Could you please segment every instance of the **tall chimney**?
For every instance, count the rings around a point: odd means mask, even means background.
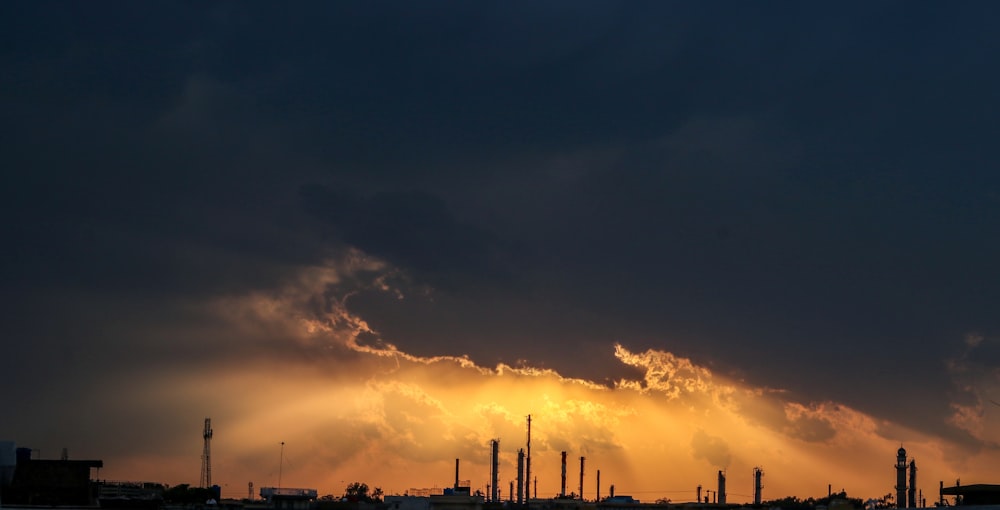
[[[491,442],[491,482],[492,486],[491,499],[492,502],[497,502],[499,499],[498,474],[498,458],[499,440],[494,438]]]
[[[918,506],[916,498],[916,479],[917,469],[915,464],[915,460],[911,460],[909,467],[910,471],[909,476],[908,501],[908,508],[917,508]]]
[[[580,485],[579,483],[580,500],[583,501],[584,499],[584,477],[585,469],[584,471],[585,461],[585,457],[581,456],[580,459]]]
[[[457,458],[455,460],[455,477],[454,488],[456,492],[459,487],[459,464],[460,460]]]
[[[596,497],[595,501],[600,502],[600,486],[601,488],[600,479],[600,470],[596,470]]]
[[[514,500],[514,481],[510,481],[510,486],[509,501],[513,502]]]
[[[530,498],[530,488],[529,486],[531,479],[530,473],[531,469],[531,423],[532,419],[530,413],[527,417],[527,440],[526,442],[527,452],[525,464],[525,495],[524,502],[527,503]]]
[[[567,459],[567,452],[562,450],[561,455],[561,461],[562,465],[561,474],[561,489],[560,496],[565,498],[566,492],[566,481]]]
[[[761,481],[763,473],[760,467],[755,467],[753,471],[754,477],[754,505],[761,505],[762,485]]]
[[[720,469],[718,472],[718,503],[724,505],[726,504],[726,480],[724,472]]]
[[[614,484],[611,484],[609,490],[610,491],[609,493],[611,498],[614,498],[615,492],[615,488]]]
[[[699,484],[697,487],[697,494],[696,501],[697,503],[701,503],[701,499],[702,499],[701,495],[702,491],[702,485]]]

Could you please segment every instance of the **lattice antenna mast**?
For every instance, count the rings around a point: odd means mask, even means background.
[[[210,418],[205,418],[203,436],[204,441],[201,470],[200,485],[203,488],[207,488],[212,486],[211,473],[210,446],[213,433],[211,426],[211,422]]]

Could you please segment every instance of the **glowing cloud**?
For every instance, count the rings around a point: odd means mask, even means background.
[[[641,370],[641,378],[619,380],[610,386],[532,367],[481,366],[462,355],[419,357],[382,342],[362,318],[350,313],[345,303],[362,269],[376,276],[386,265],[355,253],[349,259],[307,271],[279,291],[216,300],[207,309],[246,344],[270,346],[245,359],[219,367],[194,366],[151,373],[121,404],[154,398],[170,409],[188,409],[194,438],[203,416],[211,415],[216,429],[214,474],[229,495],[241,497],[248,481],[260,486],[274,484],[280,471],[286,486],[307,486],[338,495],[345,484],[358,479],[396,494],[413,487],[449,486],[455,457],[463,460],[463,476],[483,492],[488,479],[489,439],[500,438],[502,490],[515,476],[516,450],[523,446],[525,416],[533,416],[532,473],[537,476],[539,497],[559,493],[561,450],[572,458],[587,457],[585,494],[596,495],[594,471],[601,470],[604,494],[610,484],[641,499],[693,500],[696,486],[714,488],[716,469],[729,473],[729,501],[750,501],[752,467],[763,466],[767,473],[767,497],[824,495],[828,483],[860,497],[878,496],[890,491],[895,479],[890,468],[899,440],[884,433],[891,429],[905,431],[908,451],[921,463],[921,485],[929,495],[939,480],[952,480],[961,468],[992,475],[1000,474],[985,452],[966,456],[962,466],[950,462],[947,452],[953,445],[906,429],[905,424],[880,423],[865,414],[833,402],[794,402],[782,391],[757,388],[721,376],[692,361],[664,351],[633,352],[623,345],[609,345],[609,358]],[[197,469],[198,444],[192,441],[186,452],[153,451],[106,460],[105,475],[111,478],[156,478],[173,483],[190,482]],[[982,435],[978,409],[956,408],[956,424]],[[274,355],[275,338],[296,354]],[[393,292],[385,280],[374,277],[366,283]],[[279,468],[279,443],[285,441],[284,462]]]

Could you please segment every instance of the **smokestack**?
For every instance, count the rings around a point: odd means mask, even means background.
[[[702,499],[701,492],[702,494],[702,485],[699,484],[697,487],[697,493],[696,502],[700,503]]]
[[[498,475],[498,460],[499,440],[494,438],[491,442],[491,482],[492,486],[491,501],[497,502],[499,498]]]
[[[762,485],[761,481],[763,474],[761,468],[755,467],[753,472],[754,474],[754,505],[761,505]],[[828,492],[830,491],[830,487],[828,485]]]
[[[456,492],[459,487],[459,465],[460,461],[457,457],[455,460],[455,477],[454,488]]]
[[[897,474],[896,493],[896,504],[897,508],[906,508],[906,494],[907,490],[906,481],[906,472],[907,468],[906,457],[906,452],[904,448],[900,447],[897,452],[897,461],[896,468]]]
[[[527,503],[530,498],[530,489],[529,485],[531,480],[530,472],[531,470],[530,466],[531,462],[531,423],[532,419],[530,413],[527,417],[527,439],[526,443],[527,453],[525,464],[525,503]]]
[[[510,487],[509,500],[507,501],[514,501],[514,483],[512,480],[510,483]]]
[[[524,466],[525,454],[524,449],[518,449],[518,464],[517,487],[517,504],[520,505],[524,503]]]
[[[611,484],[609,489],[610,493],[610,498],[614,498],[615,492],[615,488],[614,484]]]
[[[943,487],[943,481],[939,481],[939,506],[944,506]]]
[[[917,508],[916,491],[916,476],[917,468],[916,470],[915,460],[911,460],[909,467],[910,471],[909,476],[908,501],[908,508]]]
[[[584,471],[585,461],[585,457],[580,456],[580,485],[579,483],[580,500],[583,501],[584,499],[584,477],[585,469]]]
[[[561,489],[560,496],[565,498],[566,492],[566,483],[567,461],[567,452],[562,450],[561,455],[561,461],[562,465],[561,474]]]
[[[597,482],[596,487],[596,497],[595,501],[599,502],[600,500],[600,470],[596,470],[596,478]]]
[[[723,505],[726,504],[726,480],[725,475],[722,470],[718,470],[718,503]]]

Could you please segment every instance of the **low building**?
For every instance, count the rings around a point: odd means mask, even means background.
[[[307,510],[311,508],[313,502],[316,501],[318,493],[316,489],[262,487],[260,490],[260,495],[267,503],[271,508],[285,510]]]
[[[979,505],[1000,505],[1000,485],[992,484],[972,484],[970,485],[959,485],[951,487],[941,487],[940,490],[941,499],[945,496],[956,496],[956,505],[968,506]]]

